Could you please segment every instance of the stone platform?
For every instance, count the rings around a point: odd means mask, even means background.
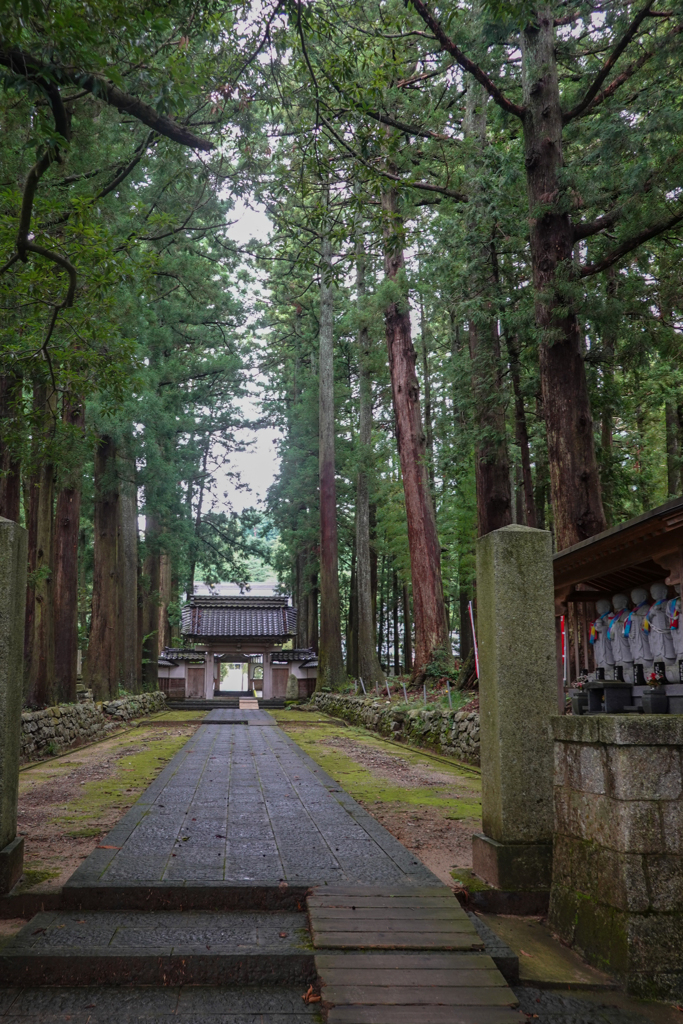
[[[201,727],[65,885],[60,911],[38,914],[0,953],[0,963],[0,991],[0,1023],[52,1024],[69,1018],[75,1024],[114,1020],[119,1024],[154,1024],[179,1019],[192,1024],[297,1024],[319,1019],[323,1007],[331,1024],[510,1024],[519,1018],[515,997],[487,951],[486,938],[434,875],[371,817],[261,711],[214,709]]]

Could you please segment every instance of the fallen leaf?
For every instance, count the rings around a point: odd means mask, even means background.
[[[286,938],[288,934],[287,932],[280,932],[279,935],[279,937],[284,938]]]
[[[95,847],[97,848],[95,849],[101,849],[120,850],[121,848],[120,846],[106,845],[99,845]]]
[[[524,951],[520,949],[520,953],[525,956],[530,958],[534,958],[532,954],[529,954]]]
[[[44,934],[46,933],[47,929],[45,928],[39,928],[32,933],[33,935]]]
[[[304,993],[302,997],[303,1001],[307,1004],[316,1002],[320,1002],[322,998],[321,995],[315,993],[312,985],[310,985],[306,993]]]
[[[285,881],[283,880],[279,882],[279,888],[283,889],[284,888],[288,888],[288,883]]]

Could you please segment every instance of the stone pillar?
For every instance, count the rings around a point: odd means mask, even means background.
[[[507,891],[540,892],[550,889],[552,861],[553,803],[553,752],[550,721],[557,711],[554,602],[551,533],[513,524],[480,537],[477,546],[477,589],[483,833],[473,836],[473,871],[496,889]]]
[[[214,674],[215,670],[214,665],[214,654],[212,649],[207,649],[205,659],[205,673],[204,682],[205,698],[209,699],[213,698],[214,692]]]
[[[263,652],[263,676],[262,691],[263,699],[271,699],[273,695],[272,674],[272,667],[270,661],[270,649]]]
[[[23,838],[16,836],[23,675],[23,649],[27,562],[27,532],[15,522],[0,517],[0,893],[8,893],[21,876],[23,865]]]

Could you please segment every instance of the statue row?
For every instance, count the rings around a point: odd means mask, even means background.
[[[631,591],[631,609],[626,594],[615,594],[611,602],[605,599],[596,601],[598,618],[592,623],[590,641],[594,648],[595,664],[599,678],[618,678],[630,683],[644,683],[657,666],[669,683],[682,680],[678,663],[683,660],[683,632],[679,624],[680,596],[667,600],[668,589],[664,583],[655,583],[648,591],[639,587]],[[676,586],[676,592],[680,595],[680,587]]]

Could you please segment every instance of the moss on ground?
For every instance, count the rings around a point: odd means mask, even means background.
[[[20,894],[42,883],[58,876],[60,872],[54,869],[46,869],[39,866],[24,865],[23,874],[21,884],[14,890],[14,894]]]
[[[457,766],[430,759],[427,755],[408,748],[401,749],[360,727],[342,726],[330,719],[316,722],[317,716],[300,712],[281,712],[272,712],[277,721],[299,745],[358,801],[365,804],[382,803],[400,806],[430,806],[440,809],[447,818],[454,820],[481,817],[480,780]],[[334,738],[352,741],[365,747],[408,762],[413,766],[432,769],[452,777],[452,782],[426,786],[402,785],[383,778],[381,766],[374,772],[354,760],[352,755],[330,746],[328,741]],[[452,791],[456,786],[461,795],[454,795]]]
[[[25,835],[30,854],[20,890],[49,889],[51,880],[61,877],[62,881],[94,847],[100,837],[110,830],[185,743],[193,732],[193,728],[161,729],[142,725],[135,729],[128,729],[84,750],[75,749],[53,761],[35,764],[20,774],[20,800],[29,808],[34,794],[38,812]]]
[[[143,749],[120,756],[115,770],[108,778],[89,781],[82,788],[82,794],[79,799],[69,802],[61,813],[51,820],[58,824],[63,824],[65,833],[72,836],[89,834],[96,835],[97,831],[88,833],[88,829],[97,827],[97,818],[112,807],[128,808],[156,777],[159,772],[187,741],[187,736],[174,736],[160,735],[151,729],[136,732],[135,741],[143,743]],[[68,828],[74,824],[80,824],[78,829]],[[128,747],[132,739],[128,735]]]
[[[186,721],[201,721],[208,713],[207,711],[177,710],[169,710],[151,716],[151,721],[175,721],[179,722]],[[147,719],[137,720],[140,726],[147,724]]]

